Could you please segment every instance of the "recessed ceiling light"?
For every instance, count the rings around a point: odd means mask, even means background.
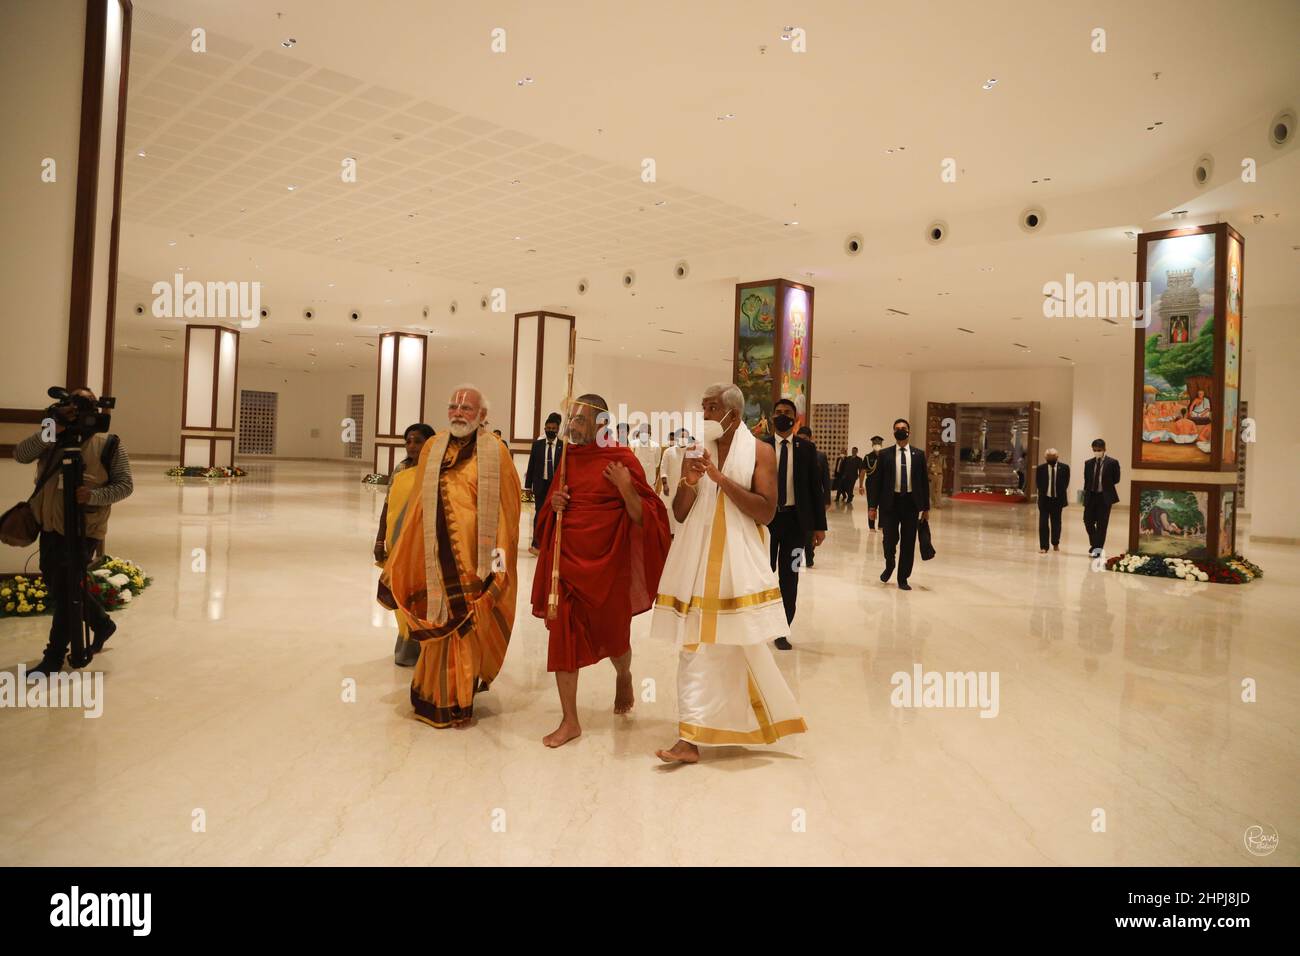
[[[1021,343],[1013,343],[1014,346],[1023,350],[1027,352],[1031,351],[1030,347]]]
[[[1177,219],[1181,219],[1187,215],[1188,211],[1184,209],[1179,210],[1175,210],[1171,212],[1172,216]]]
[[[176,240],[169,240],[167,244],[174,247],[177,243]]]
[[[715,118],[719,121],[727,121],[736,118],[736,114],[732,113],[728,113],[719,115]]]
[[[295,46],[297,42],[296,38],[289,37],[282,41],[282,46],[286,48],[291,48]]]
[[[530,76],[526,76],[516,81],[516,85],[521,87],[527,85],[531,85],[534,83],[534,79]]]
[[[980,272],[990,272],[994,270],[994,266],[985,266],[980,268]]]
[[[982,89],[986,91],[992,90],[999,81],[995,78],[990,78],[982,85]]]
[[[140,158],[146,158],[146,152],[142,150],[139,150],[136,155]]]
[[[1132,240],[1137,238],[1138,233],[1134,231],[1128,230],[1124,230],[1124,236],[1128,239]]]
[[[328,283],[328,287],[331,288],[335,287],[335,283],[331,282],[332,283]]]
[[[974,331],[963,327],[958,327],[958,331],[969,334],[975,334]]]
[[[286,187],[288,191],[292,191],[296,190],[297,186],[294,184],[290,184]]]
[[[517,179],[512,179],[510,182],[511,185],[517,185],[521,184],[521,180]]]
[[[666,206],[668,201],[664,200],[659,200],[654,203],[655,206]]]
[[[885,152],[888,154],[905,151],[906,147],[901,145],[899,146],[893,146],[885,148]]]
[[[795,226],[799,225],[799,221],[794,220],[792,221],[787,221],[782,224],[785,226]]]

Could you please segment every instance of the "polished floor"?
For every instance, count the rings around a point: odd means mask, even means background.
[[[579,692],[584,736],[554,752],[539,742],[558,722],[558,700],[545,667],[546,633],[523,604],[503,671],[469,729],[437,731],[411,718],[407,671],[392,665],[394,625],[373,600],[375,575],[370,556],[381,493],[360,483],[361,467],[300,462],[259,463],[234,484],[167,479],[161,461],[137,461],[135,496],[114,510],[109,551],[142,564],[154,586],[118,618],[120,629],[93,667],[105,673],[104,715],[90,720],[71,710],[0,709],[0,864],[284,864],[663,865],[754,864],[1294,865],[1300,861],[1300,628],[1295,624],[1300,550],[1278,545],[1244,546],[1268,576],[1244,588],[1091,572],[1079,507],[1068,509],[1061,553],[1039,556],[1032,507],[953,503],[933,516],[937,559],[917,566],[910,594],[880,584],[879,534],[868,532],[863,501],[831,515],[831,535],[802,579],[793,650],[778,657],[811,730],[772,749],[721,748],[695,766],[667,768],[652,753],[675,739],[675,648],[650,643],[648,614],[633,622],[634,670],[641,696],[631,717],[612,715],[613,671],[603,664],[583,672]],[[984,720],[976,710],[891,707],[892,673],[926,670],[999,673],[998,715]],[[0,621],[0,669],[36,660],[48,622]],[[1253,825],[1276,829],[1279,847],[1265,858],[1247,852],[1242,835]],[[1116,511],[1109,553],[1120,551],[1127,512]],[[536,562],[523,555],[521,596],[528,593]],[[1246,678],[1257,687],[1257,702],[1241,701]]]

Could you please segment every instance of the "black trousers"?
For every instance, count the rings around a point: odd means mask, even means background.
[[[878,508],[878,495],[873,494],[870,489],[872,487],[868,484],[866,492],[868,509]],[[870,518],[870,513],[868,516],[868,524],[870,529],[876,528],[876,521]]]
[[[1039,541],[1041,550],[1046,550],[1049,545],[1049,523],[1050,525],[1050,544],[1054,546],[1059,545],[1061,534],[1063,504],[1049,503],[1045,506],[1039,505]]]
[[[919,511],[915,502],[910,496],[895,496],[892,509],[877,511],[883,533],[883,551],[887,568],[895,568],[895,550],[898,550],[897,560],[898,582],[907,582],[913,567],[919,517]]]
[[[1094,552],[1099,549],[1104,553],[1107,530],[1112,504],[1102,492],[1090,492],[1085,493],[1084,512],[1084,523],[1088,534],[1090,552]]]
[[[75,629],[81,627],[81,622],[70,621],[60,608],[59,598],[62,592],[67,571],[66,543],[63,534],[42,530],[39,537],[39,566],[48,590],[46,601],[53,611],[47,655],[61,659],[68,651]],[[82,590],[82,619],[93,629],[99,629],[109,621],[109,616],[89,592]],[[79,570],[83,576],[100,544],[98,539],[83,539],[84,548]]]
[[[777,512],[769,526],[771,567],[778,572],[778,580],[788,624],[792,623],[796,610],[799,575],[794,566],[796,549],[804,549],[809,541],[800,525],[797,512],[792,509]],[[807,554],[802,554],[803,561],[807,561]]]
[[[548,494],[551,480],[545,480],[539,479],[534,481],[533,487],[535,507],[533,525],[531,546],[537,547],[537,524],[538,516]]]

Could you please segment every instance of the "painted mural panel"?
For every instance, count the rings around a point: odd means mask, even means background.
[[[775,375],[776,285],[740,288],[737,321],[736,383],[745,395],[744,421],[754,434],[761,437],[772,433],[771,424]]]

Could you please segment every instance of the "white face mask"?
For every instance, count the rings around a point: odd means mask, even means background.
[[[733,411],[729,409],[721,421],[705,420],[702,425],[702,439],[705,441],[716,442],[722,438],[729,429],[724,427],[722,423]]]

